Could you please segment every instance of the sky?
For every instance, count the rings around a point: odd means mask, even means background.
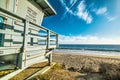
[[[120,44],[120,9],[119,4],[120,6],[120,0],[48,0],[57,13],[56,15],[44,18],[43,21],[42,25],[58,33],[59,35],[59,44]]]

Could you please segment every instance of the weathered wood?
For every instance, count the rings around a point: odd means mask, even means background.
[[[21,47],[17,46],[12,46],[8,47],[4,46],[6,47],[0,47],[0,50],[4,50],[11,49],[19,49]]]
[[[13,72],[8,74],[8,75],[1,77],[0,80],[8,80],[14,76],[21,72],[30,66],[31,66],[31,64],[27,66],[22,68],[23,69],[19,69]],[[46,62],[48,60],[46,59],[42,60],[39,61],[34,63]]]
[[[30,35],[27,36],[29,37],[36,38],[42,40],[46,40],[46,38],[38,36]]]
[[[56,47],[59,47],[58,43],[59,45],[58,40],[58,34],[56,34]]]
[[[21,33],[17,33],[9,30],[1,30],[0,28],[0,33],[3,34],[14,35],[21,36]]]
[[[56,64],[57,63],[52,63],[52,65],[51,66],[47,66],[45,67],[41,70],[34,74],[25,80],[32,80],[32,78],[38,75],[43,74],[46,72]]]
[[[53,52],[54,51],[50,51],[46,53],[45,56],[47,56]]]
[[[0,50],[0,56],[8,55],[13,54],[18,54],[20,51],[20,49],[14,49],[16,48],[12,49],[8,49]]]
[[[8,11],[1,8],[0,9],[0,16],[1,16],[5,17],[7,21],[5,21],[9,23],[6,23],[12,26],[6,26],[4,30],[2,29],[0,29],[0,33],[5,35],[4,39],[3,40],[5,41],[3,41],[5,45],[10,47],[0,47],[0,56],[12,54],[16,54],[17,56],[16,62],[18,63],[17,66],[18,67],[22,69],[23,69],[28,66],[40,61],[46,60],[46,55],[45,57],[46,50],[51,49],[57,48],[56,47],[58,43],[58,37],[57,33],[54,32],[44,27],[31,22],[29,22],[25,19],[19,16]],[[49,56],[49,63],[53,62],[52,61],[52,51],[46,54],[47,55]],[[38,42],[41,41],[46,42],[42,45],[40,44],[39,46]],[[50,44],[53,42],[54,42],[54,45]],[[41,33],[38,32],[41,31]],[[55,37],[56,35],[56,39]],[[4,44],[3,46],[5,46]]]
[[[17,56],[19,56],[18,59],[18,64],[19,68],[23,69],[21,68],[25,67],[26,63],[26,60],[23,65],[23,62],[22,64],[23,58],[23,57],[26,57],[26,54],[25,54],[27,46],[28,32],[29,22],[27,21],[25,21],[24,28],[23,41],[23,43],[20,54]],[[27,58],[25,58],[25,59],[26,59]]]
[[[25,19],[11,12],[4,9],[0,7],[0,16],[6,17],[17,21],[19,22],[23,22]]]
[[[21,27],[24,27],[24,23],[22,22],[14,21],[14,24]]]
[[[47,49],[49,49],[50,43],[50,31],[48,29],[47,34]]]
[[[45,50],[46,48],[46,46],[44,45],[40,46],[28,46],[26,49],[27,53],[29,51],[41,50]]]
[[[25,68],[21,69],[20,69],[13,72],[7,75],[0,78],[0,80],[8,80],[19,73],[25,69]]]
[[[48,56],[50,57],[48,57],[49,65],[51,65],[52,61],[52,50],[51,52]]]

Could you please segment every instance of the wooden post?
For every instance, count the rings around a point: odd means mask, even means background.
[[[26,66],[26,53],[25,55],[27,46],[28,32],[29,22],[25,20],[24,23],[24,28],[23,39],[23,43],[20,54],[18,56],[18,67],[22,69],[22,68]],[[23,62],[23,57],[24,59],[24,65]]]
[[[47,30],[47,49],[49,49],[50,43],[50,32],[51,31]]]
[[[60,46],[58,44],[58,34],[56,34],[56,47]]]
[[[52,53],[50,53],[49,56],[48,60],[49,58],[49,66],[51,66],[52,60]]]
[[[24,52],[27,46],[28,33],[29,23],[28,21],[25,21],[24,31],[23,38],[23,49],[24,47],[23,52]]]
[[[47,30],[47,49],[49,49],[50,45],[50,32],[51,31]],[[52,58],[52,53],[50,53],[48,57],[49,66],[50,64],[51,66]]]

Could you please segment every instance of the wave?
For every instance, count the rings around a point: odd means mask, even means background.
[[[92,55],[90,54],[94,55],[98,55],[99,57],[99,55],[112,56],[120,56],[120,51],[112,51],[108,50],[110,51],[106,50],[100,50],[102,51],[98,50],[80,50],[76,49],[78,50],[72,49],[55,49],[54,52],[57,53],[65,53],[78,54],[87,54]]]
[[[60,45],[59,48],[56,49],[60,49],[73,50],[83,50],[96,51],[109,51],[116,52],[120,52],[120,45]]]

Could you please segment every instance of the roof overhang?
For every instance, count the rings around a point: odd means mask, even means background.
[[[51,16],[56,14],[56,12],[52,7],[47,0],[35,0],[35,1],[41,8],[45,15],[45,18],[47,16]]]

